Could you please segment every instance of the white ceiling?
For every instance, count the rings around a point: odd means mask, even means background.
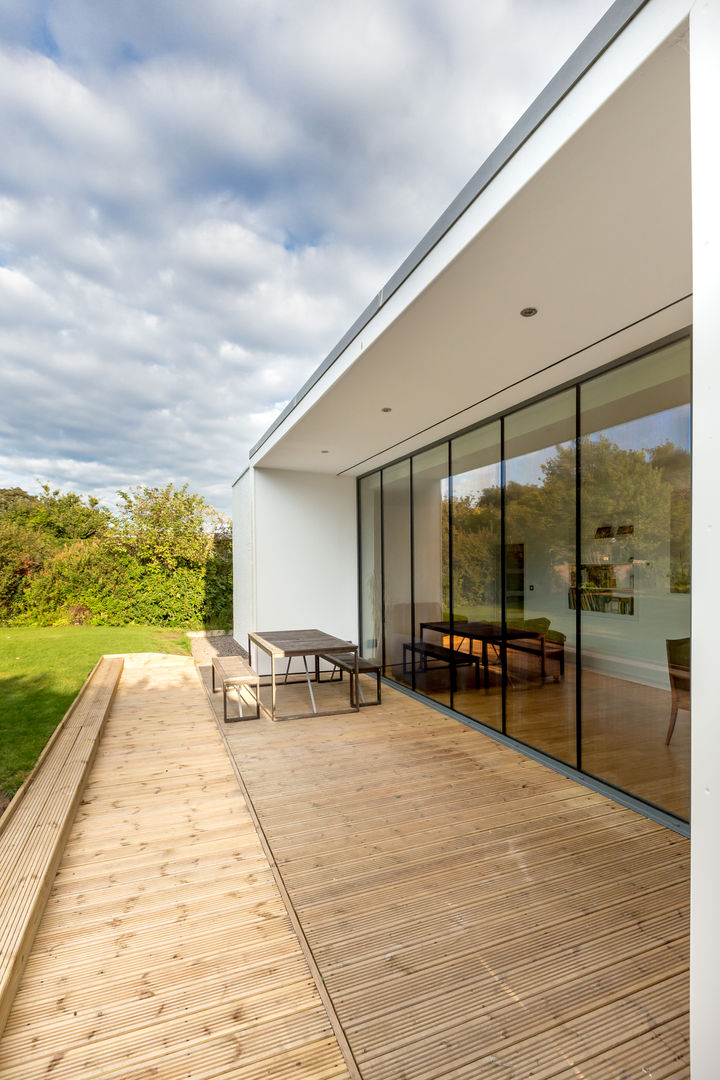
[[[595,368],[691,322],[690,302],[675,303],[691,292],[689,101],[688,55],[681,38],[661,47],[596,113],[339,378],[326,373],[327,391],[304,413],[291,414],[253,461],[265,467],[359,474]],[[539,309],[535,318],[521,318],[519,309],[531,305]]]

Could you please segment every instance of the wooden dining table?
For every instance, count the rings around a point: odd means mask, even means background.
[[[249,632],[248,637],[248,655],[252,664],[252,647],[268,655],[270,660],[271,706],[269,710],[261,701],[260,707],[273,721],[305,718],[312,716],[337,715],[342,713],[359,711],[358,694],[353,694],[353,689],[358,686],[358,646],[346,640],[316,629]],[[350,708],[318,711],[312,684],[318,682],[320,660],[323,655],[332,653],[354,654],[354,672],[350,676]],[[287,684],[291,659],[298,657],[303,659],[305,676],[312,706],[312,711],[277,717],[277,661],[284,659],[288,661],[286,670],[281,674]],[[308,657],[314,657],[314,672],[312,676],[307,661]]]

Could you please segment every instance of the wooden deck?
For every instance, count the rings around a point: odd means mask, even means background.
[[[389,688],[382,705],[353,714],[274,723],[265,718],[227,725],[221,731],[235,757],[238,783],[191,662],[178,657],[128,659],[101,746],[0,1048],[0,1079],[57,1078],[292,1080],[486,1080],[655,1080],[688,1077],[688,842]],[[347,681],[322,685],[323,707],[347,706]],[[308,699],[302,684],[281,689],[290,711]]]
[[[607,1080],[688,1077],[688,841],[388,688],[386,703],[357,715],[271,724],[265,720],[233,725],[226,733],[257,815],[365,1080],[464,1080],[544,1078]]]
[[[127,659],[117,695],[0,1047],[0,1077],[6,1080],[123,1078],[281,1080],[349,1080],[347,1069],[208,707],[191,659],[159,657]]]

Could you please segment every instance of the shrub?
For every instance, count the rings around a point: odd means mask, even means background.
[[[45,488],[43,497],[30,496],[18,489],[0,491],[0,617],[17,624],[56,625],[80,624],[113,625],[141,624],[171,626],[230,625],[232,608],[232,551],[229,524],[199,496],[168,485],[162,489],[137,488],[122,495],[122,514],[115,519],[90,499],[86,505],[78,495],[62,496]]]

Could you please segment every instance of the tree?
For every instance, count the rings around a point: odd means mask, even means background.
[[[48,484],[43,484],[39,496],[29,495],[25,492],[15,495],[22,489],[12,489],[9,496],[5,488],[7,507],[5,514],[56,541],[58,548],[67,542],[105,535],[110,522],[110,512],[99,504],[99,500],[91,496],[85,502],[83,497],[74,492],[61,493],[59,489],[51,490]]]
[[[199,495],[189,492],[187,484],[176,490],[171,483],[163,488],[150,488],[142,486],[118,493],[122,500],[119,506],[120,513],[115,520],[117,540],[143,563],[160,563],[169,571],[181,566],[202,566],[213,552],[215,533],[223,527],[223,518]]]
[[[91,497],[85,502],[82,497],[72,492],[63,494],[43,484],[40,495],[32,495],[18,487],[0,489],[0,615],[6,617],[22,603],[22,598],[34,575],[40,572],[52,557],[66,546],[76,541],[104,535],[107,530],[110,516],[108,511],[100,506],[98,500]]]
[[[167,625],[230,625],[232,604],[232,549],[229,523],[198,495],[168,484],[162,489],[139,486],[119,494],[121,501],[115,516],[95,500],[43,487],[39,495],[31,495],[18,488],[0,490],[0,618],[47,625],[72,622],[121,625],[134,622]]]

